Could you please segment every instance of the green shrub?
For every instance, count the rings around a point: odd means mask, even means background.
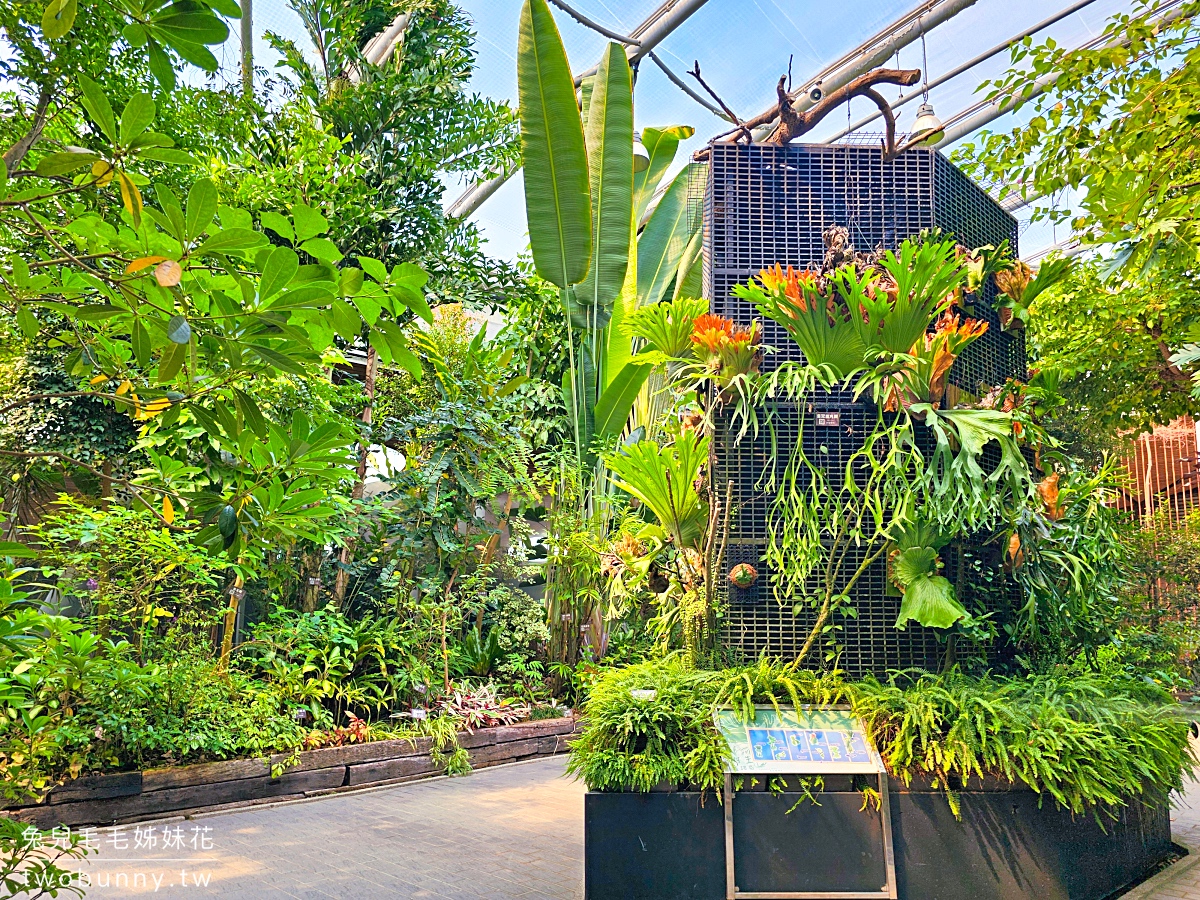
[[[30,541],[36,548],[43,574],[54,579],[63,595],[78,598],[85,621],[102,634],[125,638],[135,645],[143,662],[150,657],[141,646],[168,630],[187,633],[207,639],[209,625],[217,618],[223,605],[218,591],[225,563],[214,559],[188,540],[188,535],[173,533],[148,511],[130,509],[114,503],[106,509],[93,507],[67,495],[59,495],[57,511],[31,530]]]
[[[422,632],[404,620],[368,617],[353,622],[332,605],[308,614],[280,608],[253,630],[252,640],[241,646],[238,657],[238,669],[273,686],[287,704],[307,710],[318,728],[343,724],[348,713],[364,718],[384,714],[433,681],[427,655],[434,652],[422,638]]]
[[[1093,666],[1097,671],[1114,678],[1133,678],[1147,680],[1168,690],[1191,691],[1195,686],[1195,676],[1191,668],[1189,657],[1196,647],[1196,628],[1188,623],[1169,621],[1160,623],[1157,627],[1131,626],[1118,629],[1111,643],[1096,650]],[[1076,658],[1071,665],[1072,671],[1083,672],[1088,666],[1085,660]]]
[[[498,630],[499,645],[505,657],[498,666],[498,673],[504,678],[515,680],[525,673],[527,668],[524,664],[537,657],[537,647],[549,644],[550,635],[545,605],[524,591],[505,585],[499,585],[488,592],[486,600],[490,615]]]
[[[955,673],[884,683],[872,680],[855,683],[766,661],[754,666],[717,671],[692,670],[675,658],[610,671],[598,680],[585,707],[586,729],[573,748],[568,770],[596,790],[649,790],[661,783],[701,790],[719,790],[729,749],[712,723],[715,707],[730,706],[748,718],[755,704],[849,703],[866,724],[893,777],[909,784],[915,776],[933,780],[956,808],[954,792],[985,776],[1032,788],[1075,813],[1120,804],[1133,796],[1164,797],[1195,765],[1188,739],[1188,724],[1172,707],[1169,696],[1152,684],[1128,678],[1064,674],[1022,678],[975,678]],[[654,700],[635,700],[631,690],[656,690]]]
[[[224,677],[210,655],[186,649],[163,654],[161,662],[140,667],[118,646],[94,662],[75,715],[61,728],[61,744],[87,758],[89,769],[143,767],[191,761],[265,755],[293,750],[302,744],[306,732],[287,711],[284,697],[274,688],[235,671]]]
[[[472,626],[468,628],[462,641],[457,648],[458,660],[462,669],[469,674],[480,677],[487,677],[496,666],[502,656],[499,628],[493,625],[484,636]]]
[[[234,672],[225,678],[208,652],[168,639],[156,646],[161,662],[141,666],[133,646],[126,642],[103,640],[71,620],[41,612],[5,578],[0,578],[0,766],[4,796],[13,799],[35,798],[60,780],[89,771],[258,755],[294,749],[302,743],[306,732],[288,715],[283,696],[271,686]]]

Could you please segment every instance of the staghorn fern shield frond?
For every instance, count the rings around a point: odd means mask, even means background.
[[[695,483],[708,456],[709,438],[694,431],[684,431],[673,445],[661,446],[656,441],[638,441],[609,459],[609,468],[614,473],[617,486],[639,500],[651,511],[680,547],[696,547],[701,541],[708,514],[707,504],[699,496]]]

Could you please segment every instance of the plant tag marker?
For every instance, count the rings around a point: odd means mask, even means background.
[[[815,413],[816,425],[819,427],[840,427],[840,412],[824,412],[818,411]]]

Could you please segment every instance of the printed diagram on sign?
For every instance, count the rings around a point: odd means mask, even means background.
[[[874,773],[878,766],[877,757],[865,738],[861,725],[848,710],[828,708],[792,710],[764,707],[756,710],[753,722],[740,722],[733,710],[720,710],[717,715],[717,724],[729,743],[732,757],[730,771],[771,773],[836,771]]]
[[[871,763],[872,757],[860,735],[838,731],[819,731],[792,729],[765,729],[749,728],[748,732],[754,760]]]

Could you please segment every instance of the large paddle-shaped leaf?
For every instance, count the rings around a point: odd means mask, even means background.
[[[659,302],[668,287],[672,285],[693,233],[692,225],[699,227],[699,215],[694,223],[689,221],[689,185],[698,164],[692,164],[680,171],[655,209],[639,239],[637,248],[638,298],[640,306]]]
[[[635,191],[635,210],[637,221],[641,221],[662,179],[675,157],[680,141],[691,137],[696,129],[689,126],[678,125],[660,129],[647,127],[641,131],[642,143],[650,158],[648,167],[635,175],[634,187]]]
[[[563,44],[546,0],[524,0],[520,21],[517,70],[527,218],[532,252],[537,274],[561,288],[581,282],[587,274],[591,255],[592,218],[587,155],[571,72]]]
[[[625,52],[619,44],[610,43],[598,67],[589,104],[585,137],[590,173],[590,191],[592,214],[591,264],[586,277],[576,289],[576,299],[582,306],[592,308],[595,322],[606,323],[624,280],[630,253],[630,227],[633,198],[633,121],[631,75]]]
[[[636,234],[631,227],[629,238],[629,260],[622,287],[613,305],[612,316],[605,335],[606,345],[602,371],[603,388],[607,389],[615,376],[633,356],[632,339],[626,324],[629,318],[638,307],[637,285]]]
[[[638,394],[653,368],[649,365],[630,362],[624,365],[597,401],[594,418],[596,435],[603,438],[618,436],[623,432]]]
[[[696,298],[702,296],[703,262],[703,233],[702,228],[697,228],[685,250],[680,262],[672,299],[677,300],[681,298]]]

